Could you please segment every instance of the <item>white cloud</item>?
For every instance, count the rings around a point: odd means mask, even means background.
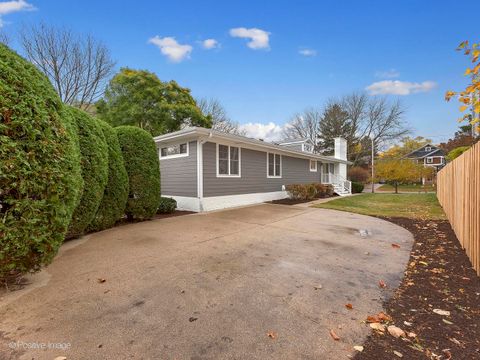
[[[190,57],[190,53],[192,52],[192,46],[187,44],[183,45],[177,42],[174,37],[166,37],[162,38],[157,35],[157,36],[149,39],[148,42],[158,47],[163,55],[165,55],[170,61],[175,62],[180,62],[185,59]]]
[[[408,82],[404,81],[394,80],[385,80],[383,81],[376,82],[366,87],[366,88],[370,93],[372,95],[384,95],[388,94],[395,95],[407,95],[415,93],[426,92],[430,91],[438,85],[432,81],[425,81],[421,83]]]
[[[307,57],[313,57],[317,55],[317,51],[313,49],[304,48],[306,49],[301,49],[299,50],[299,54],[300,54]]]
[[[238,28],[234,28],[230,29],[230,36],[240,38],[250,39],[250,41],[246,43],[248,47],[252,49],[269,49],[269,37],[270,33],[261,29],[253,28],[248,29],[243,27]]]
[[[244,130],[247,136],[258,139],[262,139],[269,142],[282,139],[282,135],[283,127],[280,126],[272,122],[266,124],[258,123],[249,123],[243,124],[239,126],[240,130]]]
[[[214,39],[206,39],[201,42],[203,48],[206,49],[214,49],[220,47],[220,45],[218,41]]]
[[[378,71],[375,73],[375,77],[385,79],[389,79],[396,78],[400,77],[400,73],[395,69],[389,69],[391,70],[383,71]]]
[[[16,0],[18,1],[14,1],[0,2],[0,28],[5,24],[2,20],[1,16],[4,15],[16,12],[23,11],[30,11],[35,10],[35,7],[27,2],[23,0]]]

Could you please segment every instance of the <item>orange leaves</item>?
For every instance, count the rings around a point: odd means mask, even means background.
[[[397,243],[393,243],[391,244],[392,248],[396,248],[396,249],[400,248],[400,245],[396,244]]]
[[[334,339],[332,340],[339,341],[340,339],[340,337],[336,334],[334,330],[333,329],[329,331],[331,332],[329,332],[331,337]]]
[[[345,306],[348,310],[352,310],[353,309],[353,305],[349,303],[347,304],[345,304]]]
[[[385,288],[387,287],[386,283],[382,280],[380,280],[379,283],[379,287],[381,288]]]
[[[367,323],[380,323],[390,321],[392,321],[392,318],[383,312],[380,312],[380,313],[373,315],[369,315],[366,320]]]
[[[276,332],[272,331],[268,331],[266,335],[270,338],[272,339],[276,339],[278,335]]]

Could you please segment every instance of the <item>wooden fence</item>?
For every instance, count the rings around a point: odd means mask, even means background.
[[[456,159],[448,164],[438,173],[437,180],[437,196],[460,242],[478,275],[480,275],[480,142]]]

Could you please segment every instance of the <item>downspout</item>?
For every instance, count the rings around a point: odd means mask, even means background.
[[[197,141],[197,196],[199,204],[199,211],[202,212],[204,211],[203,200],[204,186],[203,179],[204,181],[203,172],[203,144],[207,142],[207,138],[199,138]],[[208,138],[212,137],[212,133],[210,132]]]

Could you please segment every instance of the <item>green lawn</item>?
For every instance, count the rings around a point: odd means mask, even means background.
[[[425,186],[418,184],[406,184],[404,185],[399,185],[398,187],[398,191],[401,192],[434,192],[437,190],[431,185],[425,185]],[[387,184],[383,185],[376,190],[378,191],[393,192],[395,191],[395,187],[391,185]]]
[[[400,217],[430,219],[446,219],[443,211],[439,204],[435,194],[370,194],[367,193],[354,196],[340,198],[324,203],[315,205],[314,207],[332,209],[346,211],[368,215],[391,217]]]

